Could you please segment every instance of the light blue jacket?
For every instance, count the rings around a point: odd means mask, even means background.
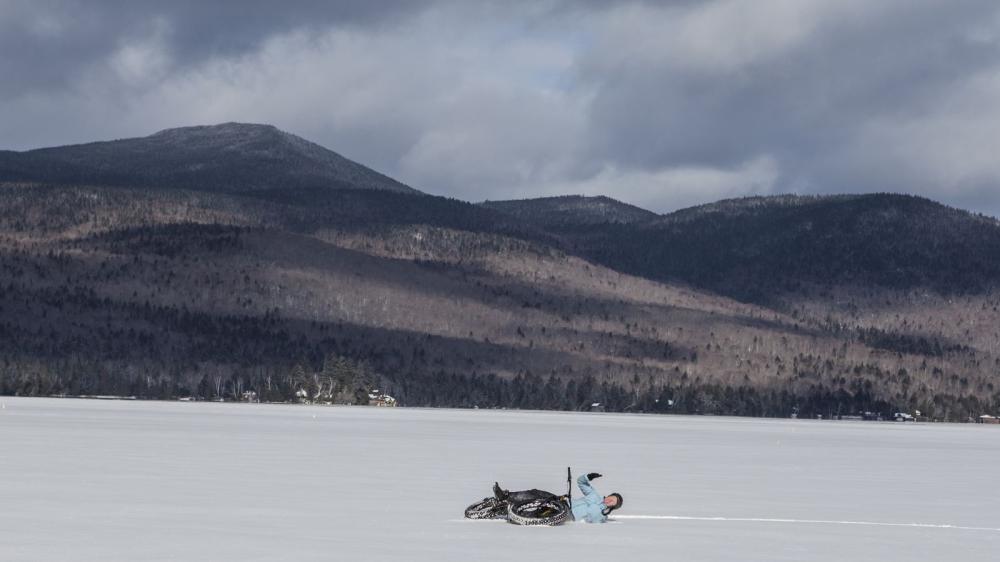
[[[572,498],[571,506],[573,516],[575,520],[590,523],[603,523],[607,521],[607,516],[602,512],[605,508],[603,501],[604,498],[592,487],[589,480],[586,475],[582,475],[577,479],[578,487],[584,495],[582,498]]]

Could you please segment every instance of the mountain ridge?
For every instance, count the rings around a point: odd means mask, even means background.
[[[905,289],[926,286],[943,293],[981,292],[996,284],[1000,276],[1000,220],[945,206],[926,198],[904,194],[876,193],[815,196],[786,195],[732,199],[684,209],[636,223],[600,224],[563,224],[558,235],[578,253],[613,269],[662,281],[679,281],[739,299],[763,302],[803,284],[853,284]]]
[[[32,181],[65,185],[107,185],[178,188],[233,192],[251,192],[269,189],[374,189],[419,194],[417,190],[311,142],[268,125],[229,122],[217,125],[182,127],[161,130],[149,136],[36,149],[22,152],[0,152],[0,181]]]
[[[502,212],[542,227],[553,227],[576,226],[609,223],[619,223],[624,224],[641,222],[657,218],[657,213],[605,196],[564,195],[558,196],[516,200],[484,201],[478,205]]]
[[[355,186],[348,175],[338,187],[289,182],[240,189],[240,175],[220,175],[202,175],[200,185],[163,187],[148,176],[123,174],[117,183],[80,185],[103,177],[80,175],[70,184],[0,180],[0,394],[101,394],[241,400],[247,391],[274,401],[364,401],[372,388],[388,391],[407,405],[583,409],[598,401],[606,410],[779,416],[920,410],[935,418],[957,420],[1000,408],[999,357],[1000,295],[997,223],[915,197],[874,195],[727,200],[662,216],[604,197],[575,196],[478,205],[426,194]],[[271,127],[224,126],[170,129],[153,134],[155,145],[189,147],[203,159],[255,153],[261,161],[288,150],[309,162],[311,148]],[[167,170],[198,162],[171,149],[145,155]],[[72,179],[72,158],[61,173]]]

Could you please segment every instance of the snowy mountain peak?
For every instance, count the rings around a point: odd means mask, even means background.
[[[420,193],[414,189],[319,145],[269,125],[230,122],[216,125],[194,126],[166,129],[145,137],[41,149],[21,153],[11,152],[0,155],[0,181],[30,181],[68,185],[119,185],[137,187],[183,188],[210,191],[237,192],[314,189],[360,189]]]

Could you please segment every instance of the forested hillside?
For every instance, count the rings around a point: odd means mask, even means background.
[[[1000,224],[997,220],[946,207],[926,199],[906,195],[876,194],[852,196],[747,198],[692,208],[639,224],[611,224],[600,230],[587,225],[562,229],[580,251],[607,266],[652,278],[682,281],[745,300],[768,303],[770,298],[817,287],[855,286],[903,290],[927,288],[941,294],[969,294],[989,291],[1000,278]]]
[[[478,205],[413,192],[377,174],[325,180],[292,157],[268,158],[285,142],[309,154],[283,133],[251,128],[240,158],[262,168],[258,183],[229,173],[212,150],[241,144],[239,130],[198,128],[205,155],[193,141],[166,163],[149,151],[150,172],[132,171],[133,140],[102,143],[97,156],[81,148],[62,154],[66,169],[43,164],[24,172],[34,153],[6,153],[0,171],[0,394],[89,394],[242,399],[250,393],[272,401],[364,402],[374,388],[391,393],[406,405],[589,409],[594,402],[609,410],[754,415],[849,415],[919,408],[934,418],[957,420],[1000,408],[1000,368],[996,222],[915,198],[888,195],[740,200],[660,216],[606,198],[563,198]],[[212,173],[188,175],[203,158]]]

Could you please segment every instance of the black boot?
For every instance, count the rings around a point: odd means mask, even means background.
[[[507,501],[509,496],[509,492],[500,488],[499,484],[496,481],[493,488],[494,497],[499,501]]]

